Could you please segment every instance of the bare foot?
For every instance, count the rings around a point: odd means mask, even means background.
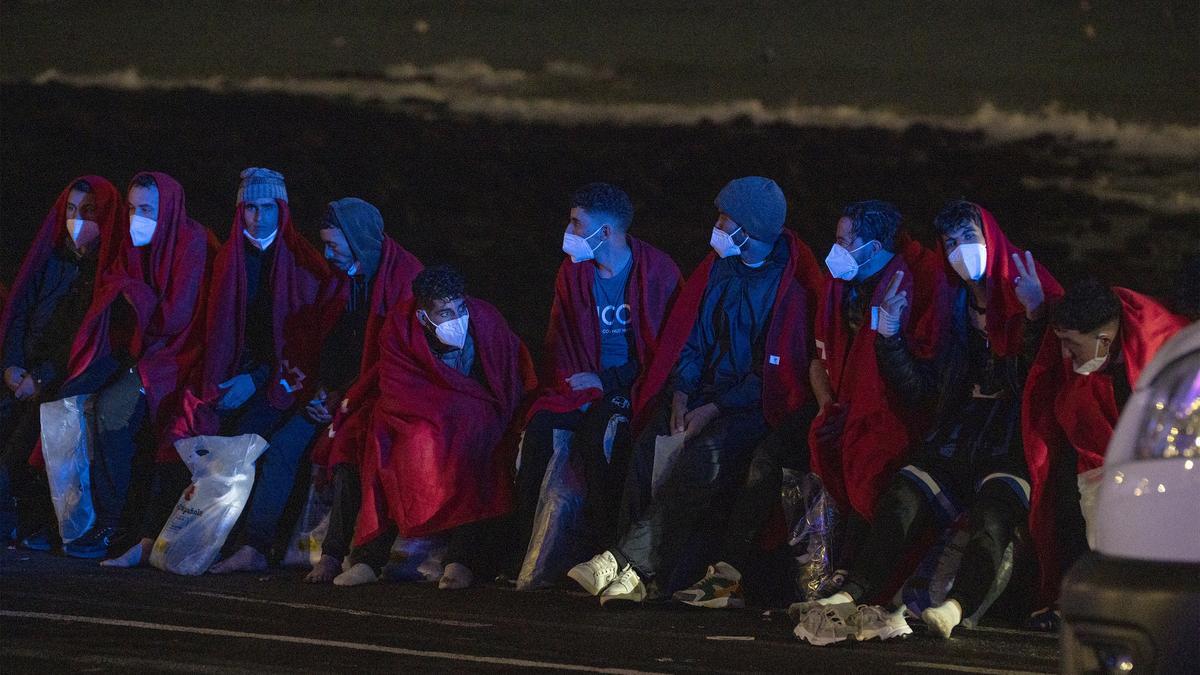
[[[143,538],[118,557],[104,560],[100,562],[100,566],[120,568],[132,568],[141,566],[147,563],[153,546],[153,540],[148,538]]]
[[[268,564],[265,556],[252,546],[244,545],[232,555],[211,567],[208,572],[212,574],[224,574],[240,572],[261,572],[267,570]]]
[[[304,583],[330,583],[342,570],[342,561],[331,556],[326,555],[322,555],[319,561],[315,564],[310,572],[304,579]]]

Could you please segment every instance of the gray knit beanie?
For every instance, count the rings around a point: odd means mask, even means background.
[[[773,243],[781,233],[786,215],[786,200],[780,187],[770,178],[751,176],[733,180],[722,189],[715,200],[716,207],[728,216],[751,237],[757,240],[769,243]]]
[[[260,199],[279,199],[286,203],[288,199],[284,178],[280,173],[269,169],[252,167],[242,171],[240,175],[241,179],[237,195],[237,202],[241,203],[246,201]]]

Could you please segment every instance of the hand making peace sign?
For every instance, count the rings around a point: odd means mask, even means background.
[[[1012,253],[1012,259],[1016,268],[1018,275],[1014,280],[1014,288],[1017,298],[1025,308],[1027,317],[1031,320],[1037,318],[1045,298],[1043,289],[1037,274],[1036,266],[1031,251],[1025,251],[1024,261],[1018,253]]]
[[[901,270],[896,272],[892,277],[886,290],[884,299],[880,306],[880,315],[877,329],[877,333],[885,337],[890,337],[898,332],[900,327],[900,318],[908,303],[907,296],[907,291],[899,291],[905,272]]]

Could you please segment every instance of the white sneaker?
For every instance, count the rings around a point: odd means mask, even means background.
[[[576,565],[568,572],[568,576],[585,589],[589,594],[594,596],[598,595],[611,583],[615,580],[620,572],[617,561],[610,551],[605,551],[588,561]]]
[[[463,564],[457,563],[451,563],[445,566],[444,571],[438,582],[438,588],[441,590],[454,590],[463,589],[469,587],[473,581],[473,574],[471,570]]]
[[[879,606],[867,605],[859,605],[857,614],[849,621],[855,629],[855,640],[864,641],[874,639],[886,640],[911,634],[912,630],[905,619],[903,609],[895,612],[891,612]]]
[[[602,607],[611,602],[625,602],[640,603],[644,601],[647,593],[645,586],[636,572],[631,566],[627,566],[612,582],[605,587],[600,595],[600,603]]]
[[[824,646],[845,641],[854,636],[854,628],[850,623],[858,611],[852,602],[811,606],[809,610],[801,619],[793,631],[796,638],[817,646]]]
[[[355,586],[364,584],[378,582],[379,576],[370,565],[363,563],[356,563],[333,579],[333,584],[337,586]]]

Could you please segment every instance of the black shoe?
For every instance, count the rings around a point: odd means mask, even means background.
[[[69,543],[63,545],[63,551],[67,556],[85,559],[98,559],[106,556],[110,547],[119,536],[117,528],[95,526],[85,534]]]
[[[22,539],[20,543],[21,547],[27,549],[35,551],[48,552],[61,544],[57,531],[51,527],[44,527],[39,529]]]

